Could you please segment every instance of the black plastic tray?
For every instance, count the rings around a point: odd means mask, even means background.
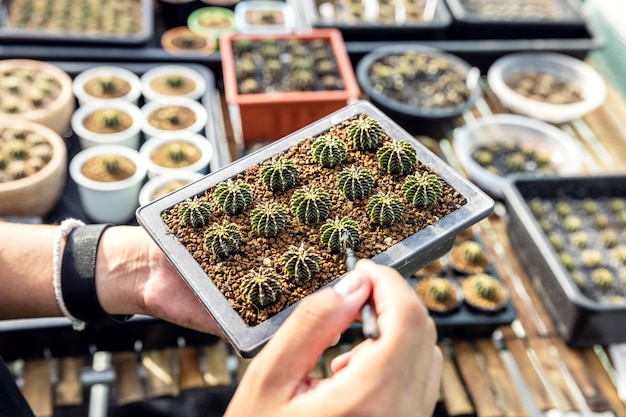
[[[130,36],[117,35],[104,33],[57,32],[33,30],[9,27],[9,21],[10,17],[9,10],[10,4],[12,0],[2,0],[0,3],[0,41],[15,43],[27,41],[53,45],[58,42],[67,43],[89,44],[132,45],[139,45],[145,43],[152,38],[154,31],[154,13],[153,0],[141,0],[141,29],[136,35]]]
[[[144,227],[175,266],[178,271],[214,318],[236,350],[244,357],[253,356],[271,337],[297,304],[292,305],[256,326],[248,326],[188,251],[171,232],[161,217],[162,213],[185,199],[202,194],[212,186],[243,172],[249,167],[267,160],[273,155],[286,150],[301,140],[324,133],[331,127],[355,115],[364,113],[378,120],[389,135],[397,140],[405,140],[413,144],[418,152],[418,159],[427,165],[447,183],[467,199],[466,204],[433,224],[375,256],[373,260],[381,264],[392,266],[407,277],[450,250],[458,233],[488,215],[493,209],[494,202],[481,191],[398,126],[383,113],[368,102],[358,101],[296,132],[266,146],[258,151],[248,155],[221,169],[168,195],[138,209],[137,216],[139,223]]]
[[[215,78],[212,72],[205,67],[197,64],[183,64],[200,72],[205,78],[207,82],[207,91],[201,99],[202,104],[207,108],[210,116],[204,134],[213,146],[214,152],[213,157],[209,164],[209,171],[217,170],[231,161],[230,149],[226,134],[220,98],[215,85]],[[88,223],[91,222],[84,212],[80,203],[77,186],[68,174],[61,199],[44,220],[47,223],[57,223],[68,217],[78,218]],[[72,77],[89,68],[105,64],[92,62],[58,62],[48,61],[52,64],[57,66],[68,73]],[[110,63],[106,65],[113,65],[125,68],[133,72],[139,76],[148,70],[162,64],[156,63],[126,63]],[[81,148],[77,138],[70,129],[65,136],[68,147],[68,162]],[[142,97],[138,105],[143,104]],[[142,134],[141,143],[145,140]]]
[[[509,215],[507,231],[512,244],[534,287],[544,303],[560,335],[570,346],[583,348],[597,344],[626,343],[626,328],[623,324],[626,317],[626,303],[612,304],[596,301],[585,295],[574,283],[570,274],[561,263],[555,250],[530,210],[529,201],[536,197],[550,200],[591,198],[596,200],[614,197],[626,197],[626,176],[620,175],[605,176],[545,177],[536,178],[520,177],[511,179],[504,190],[505,200]],[[589,228],[584,231],[593,234],[593,229]]]

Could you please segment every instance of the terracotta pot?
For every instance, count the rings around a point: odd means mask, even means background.
[[[208,42],[206,38],[193,33],[187,26],[180,26],[168,30],[161,36],[161,45],[165,51],[173,55],[183,55],[206,56],[214,52],[216,45],[212,42]]]
[[[67,149],[64,140],[53,130],[45,126],[28,121],[12,120],[2,120],[0,124],[0,129],[9,128],[21,129],[39,134],[45,138],[52,147],[52,157],[42,169],[33,174],[26,177],[6,182],[0,182],[0,216],[45,216],[54,206],[60,198],[66,179]]]
[[[61,135],[65,134],[69,126],[70,118],[75,107],[75,103],[72,91],[72,80],[69,75],[57,67],[41,61],[22,59],[9,59],[0,61],[0,77],[4,78],[7,73],[19,69],[34,70],[47,74],[60,84],[60,91],[57,97],[44,107],[13,114],[0,111],[1,119],[8,120],[25,120],[35,122],[41,124],[50,128]]]

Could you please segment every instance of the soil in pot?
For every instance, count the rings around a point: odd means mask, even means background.
[[[583,101],[582,93],[580,89],[576,84],[560,78],[552,74],[533,71],[524,71],[512,75],[505,81],[506,85],[517,93],[527,98],[541,102],[560,105],[577,103]]]
[[[462,285],[465,301],[471,307],[484,312],[490,313],[494,313],[503,308],[508,300],[508,294],[498,279],[486,273],[479,273],[470,276],[462,281]]]
[[[157,147],[151,154],[150,157],[153,162],[161,167],[170,168],[183,168],[191,165],[197,162],[202,157],[202,151],[192,143],[184,141],[172,141]]]
[[[133,161],[121,155],[107,155],[103,154],[89,159],[85,162],[81,168],[81,173],[86,177],[92,180],[100,182],[115,182],[124,180],[131,177],[136,171],[136,167]]]
[[[171,131],[184,129],[193,125],[196,121],[197,117],[193,110],[184,106],[166,106],[161,108],[160,108],[150,114],[147,121],[150,125],[158,129],[165,130],[171,130]]]
[[[550,153],[542,150],[537,150],[535,145],[523,145],[520,143],[512,140],[509,142],[496,142],[479,146],[473,151],[471,156],[477,164],[493,174],[500,176],[505,176],[515,173],[534,173],[544,175],[556,174],[555,168],[552,164]]]
[[[149,84],[151,89],[163,95],[172,96],[178,96],[187,94],[195,90],[196,84],[194,80],[186,76],[178,74],[169,74],[154,78]]]
[[[420,280],[417,284],[415,289],[417,294],[423,301],[429,311],[440,314],[444,314],[449,313],[458,308],[463,298],[460,290],[458,284],[447,278],[436,276],[431,276]]]
[[[337,124],[324,134],[304,139],[291,148],[247,169],[231,179],[233,183],[241,181],[237,192],[247,197],[239,214],[230,214],[218,201],[227,193],[216,193],[217,189],[228,188],[226,182],[214,185],[203,194],[179,203],[163,212],[162,218],[173,234],[186,248],[249,326],[257,325],[342,275],[346,270],[343,253],[338,249],[332,249],[332,241],[323,243],[321,238],[328,237],[337,221],[347,226],[351,241],[356,242],[356,255],[362,258],[370,258],[463,206],[467,200],[430,170],[426,164],[416,161],[411,170],[392,175],[380,167],[378,152],[385,155],[390,147],[397,143],[382,132],[378,151],[365,151],[355,145],[349,134],[350,128],[357,119],[367,119],[363,114]],[[402,203],[403,186],[410,176],[426,176],[440,185],[437,202],[424,206]],[[350,169],[362,168],[372,175],[373,185],[362,199],[350,199],[338,188],[339,174]],[[270,179],[280,164],[297,168],[297,176],[293,187],[274,192],[265,183],[276,184]],[[205,243],[212,249],[215,236],[231,237],[238,233],[241,238],[237,249],[226,257],[224,252],[207,250]],[[315,206],[328,216],[314,217],[313,222],[306,224],[299,218],[306,189],[315,201]],[[345,144],[345,158],[336,165],[322,165],[319,158],[328,162],[322,155],[332,141],[335,145],[340,141]],[[372,220],[371,213],[379,213],[372,201],[380,202],[380,195],[391,196],[388,200],[395,221],[386,226],[387,215]],[[309,269],[310,276],[298,279],[292,276],[289,262],[294,256],[302,261],[300,270]],[[268,234],[264,237],[258,231],[272,231],[274,223],[263,220],[280,219],[284,228],[278,235]],[[294,179],[292,169],[287,169],[282,177]],[[258,303],[261,291],[266,299],[271,298],[269,303]],[[265,216],[267,208],[277,216]],[[255,293],[256,284],[264,288]],[[312,212],[305,211],[307,222]],[[284,207],[281,212],[273,203]],[[190,214],[196,227],[191,227]],[[358,227],[357,237],[351,234]],[[208,222],[195,223],[200,218]]]
[[[109,134],[121,132],[129,128],[133,123],[132,117],[127,113],[123,111],[114,109],[99,109],[85,117],[83,124],[86,129],[95,133],[102,134]]]
[[[114,75],[107,74],[103,74],[93,78],[85,82],[84,89],[87,94],[93,97],[101,99],[111,99],[123,97],[129,93],[131,89],[130,83],[122,78]]]
[[[265,10],[261,9],[257,9],[253,10],[247,10],[245,14],[245,19],[248,25],[275,25],[280,26],[285,24],[285,16],[283,12],[278,10],[273,10],[269,9]]]

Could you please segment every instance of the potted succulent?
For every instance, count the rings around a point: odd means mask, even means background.
[[[72,80],[66,72],[51,64],[40,61],[20,59],[0,60],[0,115],[4,119],[32,121],[46,126],[63,136],[69,127],[70,119],[75,106],[72,91]]]
[[[196,134],[186,134],[179,137],[175,136],[169,137],[153,137],[148,139],[140,148],[140,153],[145,157],[148,162],[148,176],[153,177],[157,175],[172,175],[182,171],[189,171],[201,173],[206,173],[210,162],[213,156],[213,147],[206,137]]]
[[[96,100],[107,100],[116,99],[125,100],[137,105],[141,94],[141,83],[139,77],[131,71],[122,67],[105,65],[100,65],[92,67],[81,72],[74,78],[72,88],[75,95],[80,105]]]
[[[64,141],[56,132],[49,128],[33,122],[17,120],[1,120],[0,125],[0,216],[45,216],[53,207],[60,197],[65,184],[66,174],[67,148]]]
[[[196,70],[188,66],[180,65],[161,65],[146,71],[140,78],[142,85],[142,95],[146,101],[161,98],[184,97],[196,100],[200,99],[205,93],[207,89],[207,83],[203,75]]]
[[[238,31],[244,33],[287,33],[293,31],[295,27],[294,13],[291,5],[285,2],[265,1],[258,1],[246,1],[238,3],[235,7],[235,20]]]
[[[88,217],[95,222],[103,222],[117,224],[124,224],[133,219],[134,212],[138,206],[138,196],[147,172],[147,163],[145,159],[138,151],[125,146],[117,145],[101,145],[88,148],[81,151],[72,158],[69,165],[69,173],[73,181],[77,184],[80,201]]]
[[[72,130],[78,137],[82,149],[103,144],[128,146],[135,149],[139,148],[141,128],[144,122],[144,115],[136,105],[124,100],[100,100],[90,102],[78,108],[74,113],[71,120]]]
[[[212,43],[217,50],[219,47],[219,42],[220,38],[228,34],[235,33],[236,29],[235,16],[232,10],[222,7],[203,7],[196,10],[189,15],[187,21],[187,25],[192,32],[204,37]]]
[[[488,214],[493,209],[493,201],[415,140],[377,109],[367,102],[357,102],[213,173],[138,210],[137,218],[168,256],[186,281],[210,311],[238,352],[245,356],[253,355],[271,336],[301,298],[333,282],[346,271],[344,250],[347,245],[354,247],[358,255],[395,267],[407,277],[450,249],[457,233]]]
[[[208,114],[207,110],[200,102],[184,97],[175,97],[167,99],[163,98],[150,101],[143,105],[141,109],[145,119],[142,129],[146,137],[166,137],[179,136],[184,133],[199,133],[206,127],[208,120]]]
[[[167,52],[173,55],[182,55],[205,56],[209,55],[215,51],[216,47],[215,42],[209,42],[207,38],[199,35],[193,32],[186,26],[179,26],[165,31],[161,37],[160,42],[163,49]]]
[[[253,35],[239,34],[223,37],[221,43],[221,54],[225,96],[238,140],[247,145],[262,141],[272,141],[309,124],[344,106],[351,100],[359,97],[360,91],[340,32],[334,29],[319,30],[298,33]]]

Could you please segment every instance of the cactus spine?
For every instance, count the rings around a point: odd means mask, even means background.
[[[238,251],[242,241],[242,236],[237,225],[224,220],[222,223],[216,223],[210,226],[207,230],[204,237],[204,244],[206,249],[216,256],[223,258],[225,258],[234,254]]]
[[[381,192],[371,197],[366,207],[366,210],[370,218],[374,223],[378,223],[384,226],[390,226],[401,219],[404,207],[404,203],[401,201],[400,197],[392,193],[383,193]]]
[[[297,280],[310,279],[313,275],[315,273],[319,272],[319,264],[321,260],[320,256],[315,251],[313,248],[305,248],[303,243],[298,247],[294,246],[290,246],[288,252],[284,254],[283,261],[285,269],[290,276],[294,276]]]
[[[236,215],[242,213],[253,201],[251,186],[240,179],[234,181],[231,179],[228,180],[217,185],[214,192],[214,196],[217,203],[225,212],[231,215]]]
[[[377,149],[382,142],[384,135],[384,131],[378,121],[370,117],[366,117],[364,118],[359,118],[350,123],[348,130],[348,136],[355,146],[360,149],[366,151],[373,151]]]
[[[271,304],[277,301],[279,296],[282,291],[282,279],[274,270],[260,267],[258,271],[253,270],[243,277],[241,284],[241,294],[245,297],[246,301],[259,307],[263,307]]]
[[[269,187],[272,192],[284,192],[284,191],[294,187],[298,178],[298,171],[294,163],[286,158],[282,156],[265,164],[262,168],[261,173],[264,183]]]
[[[192,199],[189,198],[179,204],[178,213],[181,220],[184,224],[196,228],[208,225],[212,212],[209,202],[205,199],[197,196]]]
[[[356,168],[352,166],[343,169],[338,176],[338,187],[349,200],[362,200],[371,193],[375,185],[374,179],[371,174],[366,168],[361,166]]]
[[[275,203],[266,203],[252,210],[251,215],[251,220],[252,228],[260,235],[267,238],[274,237],[283,231],[286,227],[288,217],[287,210],[282,205]]]
[[[421,175],[408,175],[406,178],[402,188],[405,198],[409,203],[417,207],[426,207],[435,203],[440,199],[443,193],[443,187],[436,175],[425,172]]]
[[[417,153],[414,147],[407,141],[392,141],[383,145],[377,152],[379,167],[385,172],[396,175],[405,175],[411,173],[414,169],[417,162]]]
[[[330,135],[320,135],[312,145],[313,158],[323,166],[331,168],[341,163],[346,158],[347,148],[344,142],[338,137]]]
[[[337,218],[334,220],[329,219],[320,227],[321,242],[328,247],[331,252],[345,252],[347,246],[354,249],[358,246],[360,237],[357,222],[347,217],[340,218],[342,219]]]
[[[324,189],[306,186],[294,191],[291,201],[291,210],[302,223],[309,224],[314,224],[319,223],[327,219],[330,211],[332,202],[329,194]]]

